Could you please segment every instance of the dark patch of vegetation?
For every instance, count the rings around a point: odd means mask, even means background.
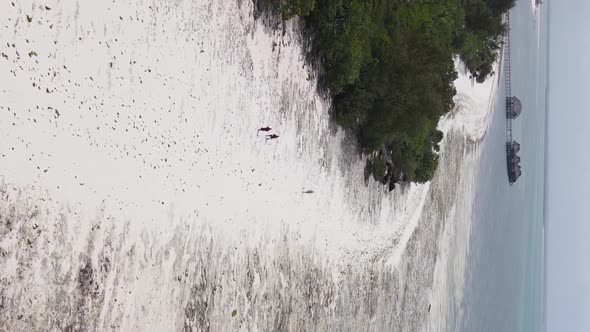
[[[379,156],[373,156],[369,158],[368,158],[366,166],[369,174],[372,174],[375,180],[376,181],[380,181],[386,176],[387,172],[387,164],[384,158],[383,158]]]
[[[320,56],[324,71],[324,81],[334,98],[334,113],[337,123],[344,127],[352,128],[359,132],[359,139],[364,153],[376,155],[368,161],[367,170],[378,180],[395,182],[406,181],[425,182],[432,178],[438,163],[438,151],[442,133],[436,129],[439,118],[453,108],[453,98],[456,92],[452,82],[457,78],[453,58],[460,57],[476,82],[483,82],[493,71],[493,64],[497,59],[506,27],[501,16],[515,4],[515,0],[261,0],[270,4],[286,19],[299,15],[303,16],[311,30],[315,50]]]

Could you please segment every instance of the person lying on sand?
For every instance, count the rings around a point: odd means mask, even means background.
[[[314,193],[314,191],[312,190],[305,190],[307,191],[303,191],[303,193],[310,194]]]
[[[266,127],[262,127],[258,129],[258,131],[262,131],[267,132],[271,130],[273,128],[271,128],[267,126]]]
[[[279,137],[279,135],[273,134],[269,135],[266,135],[266,140],[273,139],[275,139]]]

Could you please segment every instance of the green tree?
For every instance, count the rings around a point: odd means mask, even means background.
[[[438,162],[439,144],[444,134],[436,129],[439,118],[454,107],[453,98],[456,93],[453,83],[457,76],[453,60],[458,56],[465,64],[471,75],[480,83],[493,73],[493,64],[497,61],[506,29],[502,15],[514,5],[515,0],[309,0],[269,0],[279,4],[284,19],[298,14],[304,16],[313,37],[314,48],[320,56],[324,71],[323,79],[332,94],[335,119],[342,126],[357,129],[359,140],[365,154],[386,153],[391,159],[392,164],[386,164],[383,157],[369,159],[367,168],[378,181],[427,181],[434,175]]]

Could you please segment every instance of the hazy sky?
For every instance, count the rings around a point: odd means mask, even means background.
[[[590,148],[590,75],[590,0],[551,0],[550,11],[550,69],[548,175],[548,236],[547,323],[548,331],[590,331]]]

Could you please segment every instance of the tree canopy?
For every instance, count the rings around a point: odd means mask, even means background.
[[[392,182],[407,181],[425,182],[432,178],[438,163],[438,146],[443,134],[436,129],[439,118],[454,107],[453,98],[456,93],[453,82],[457,77],[453,60],[460,57],[476,82],[482,82],[493,73],[493,64],[497,59],[506,27],[503,21],[503,14],[515,5],[515,0],[268,0],[287,18],[300,14],[309,25],[313,38],[313,48],[321,55],[325,83],[333,96],[334,113],[337,124],[358,130],[360,143],[367,154],[379,151],[379,156],[370,161],[370,170],[378,170],[379,178],[386,177]],[[388,170],[382,175],[384,162]]]

